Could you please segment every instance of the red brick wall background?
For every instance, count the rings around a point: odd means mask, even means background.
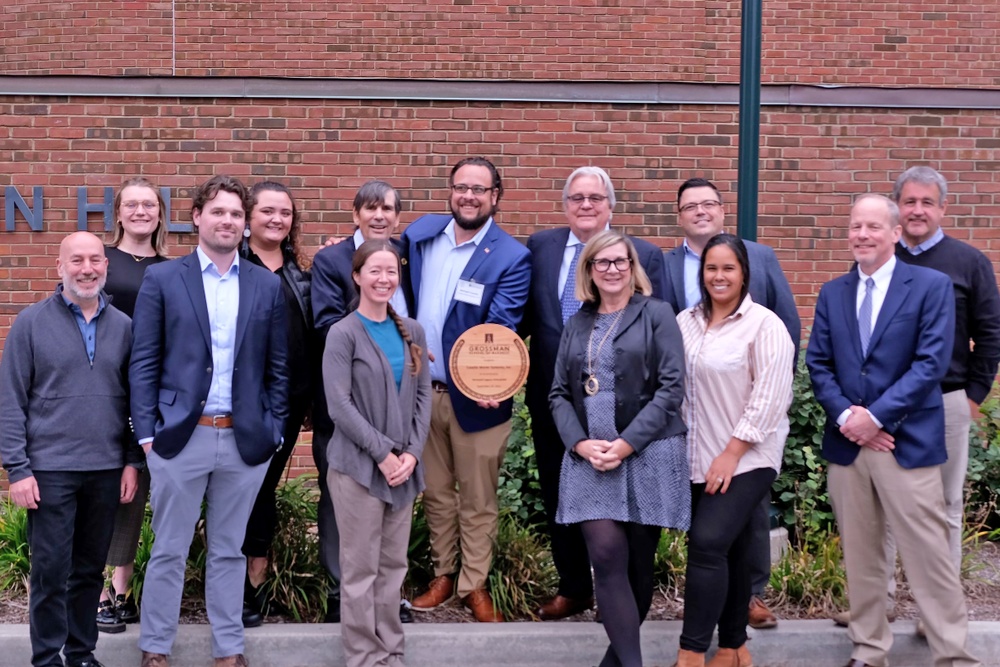
[[[453,78],[542,80],[617,80],[738,82],[741,3],[737,0],[483,0],[454,0],[450,3],[359,0],[348,4],[304,0],[248,2],[153,2],[8,0],[0,10],[0,72],[25,74]],[[885,2],[772,0],[763,3],[763,83],[781,83],[1000,88],[1000,17],[994,0],[935,1],[889,0]]]

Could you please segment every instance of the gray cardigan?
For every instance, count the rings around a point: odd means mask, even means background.
[[[53,295],[24,309],[15,320],[7,337],[0,369],[0,455],[11,483],[33,476],[34,471],[93,471],[120,468],[126,463],[139,464],[144,458],[129,429],[127,373],[132,336],[129,317],[108,303],[97,319],[94,361],[91,365],[74,315],[65,302],[60,284]]]
[[[431,397],[429,366],[425,354],[419,376],[411,375],[412,360],[408,346],[404,345],[405,368],[400,388],[397,392],[393,373],[386,356],[372,339],[358,315],[353,312],[333,326],[328,333],[323,359],[323,377],[328,409],[335,426],[327,451],[330,467],[345,474],[369,490],[370,494],[398,510],[414,500],[424,487],[423,471],[420,462],[430,423]],[[411,453],[419,463],[410,479],[397,487],[390,487],[377,466],[393,450],[398,454]],[[412,319],[402,318],[415,343],[426,351],[425,335],[421,326]]]

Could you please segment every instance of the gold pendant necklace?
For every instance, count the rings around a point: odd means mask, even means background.
[[[595,396],[599,390],[599,382],[593,368],[593,362],[592,345],[594,333],[596,326],[596,319],[591,331],[588,339],[587,356],[588,366],[587,370],[588,376],[584,383],[584,390],[588,396]],[[600,341],[595,355],[599,356],[604,344],[610,335],[616,328],[623,316],[626,308],[622,308],[617,314],[610,324],[608,329]]]

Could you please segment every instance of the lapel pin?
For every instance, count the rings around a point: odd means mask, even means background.
[[[489,247],[485,247],[487,248],[484,248],[484,253],[488,253],[490,252],[490,248]]]

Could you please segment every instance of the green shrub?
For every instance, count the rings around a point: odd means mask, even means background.
[[[772,495],[780,524],[786,527],[797,545],[825,539],[826,534],[836,529],[826,483],[826,464],[820,455],[824,427],[826,420],[825,412],[815,399],[803,355],[801,355],[793,384],[793,401],[789,412],[790,430],[785,446],[782,471],[772,488]]]
[[[29,551],[27,537],[27,510],[16,505],[7,497],[0,508],[0,590],[22,592],[27,590],[30,568]]]
[[[488,580],[495,608],[507,618],[524,617],[534,618],[534,612],[542,600],[551,596],[557,583],[557,574],[545,540],[536,527],[524,525],[508,508],[500,513],[494,551],[494,557]]]
[[[140,601],[146,570],[151,554],[154,535],[151,525],[152,510],[147,502],[143,523],[141,527],[132,576],[129,581],[128,589],[131,593],[132,600]]]
[[[542,524],[546,520],[538,476],[538,470],[532,434],[530,415],[524,401],[524,396],[521,392],[515,396],[512,429],[499,475],[498,502],[501,510],[506,510],[515,516],[525,525]]]
[[[687,557],[687,537],[686,532],[678,530],[663,530],[654,559],[654,574],[656,585],[668,594],[676,596],[683,588],[686,573]]]
[[[808,615],[827,614],[846,606],[847,598],[846,573],[843,566],[839,535],[812,535],[808,541],[789,548],[778,563],[774,564],[771,569],[770,584],[776,595],[775,604],[792,604],[805,608]]]

